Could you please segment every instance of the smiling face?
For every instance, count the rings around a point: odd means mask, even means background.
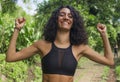
[[[70,30],[72,26],[73,22],[73,18],[71,13],[69,9],[67,8],[62,8],[60,11],[58,18],[58,23],[59,29]]]

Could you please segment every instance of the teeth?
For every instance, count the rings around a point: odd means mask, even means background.
[[[63,24],[69,24],[67,22],[63,22]]]

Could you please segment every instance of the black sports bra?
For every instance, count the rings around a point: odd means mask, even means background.
[[[73,55],[72,50],[72,46],[71,45],[67,48],[60,48],[56,47],[54,43],[52,43],[52,48],[50,52],[48,54],[43,57],[41,61],[42,61],[42,70],[44,74],[57,74],[66,75],[73,76],[75,72],[75,70],[77,66],[77,61]]]

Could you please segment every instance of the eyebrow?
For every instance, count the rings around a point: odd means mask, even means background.
[[[66,13],[64,11],[60,11],[59,13]],[[72,12],[68,13],[69,14],[73,15],[70,13]]]

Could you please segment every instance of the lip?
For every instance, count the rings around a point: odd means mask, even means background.
[[[67,23],[69,26],[70,22],[68,21],[61,21],[61,23],[66,25]]]

